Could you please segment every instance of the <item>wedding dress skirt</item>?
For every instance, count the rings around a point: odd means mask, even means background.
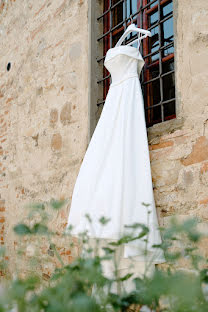
[[[135,285],[133,279],[137,277],[142,278],[145,274],[145,276],[150,277],[154,274],[155,267],[153,263],[150,263],[141,261],[140,256],[136,256],[127,258],[124,258],[124,244],[117,247],[115,252],[111,259],[102,260],[102,273],[106,278],[111,279],[119,278],[123,277],[128,274],[132,274],[133,275],[126,280],[121,282],[114,282],[112,283],[110,291],[121,295],[124,291],[129,292],[135,290]],[[103,239],[98,243],[99,249],[97,246],[97,241],[93,238],[89,238],[86,248],[92,248],[93,252],[89,254],[93,257],[97,255],[101,257],[105,256],[105,252],[103,247],[109,247],[109,242],[116,241],[111,239]],[[96,287],[95,284],[92,288],[92,294],[96,296]],[[88,253],[82,249],[82,256],[90,257]],[[106,289],[102,289],[108,293],[108,288],[106,284]],[[116,267],[114,266],[116,261]]]
[[[153,244],[161,244],[161,239],[154,200],[146,126],[145,119],[143,97],[139,77],[144,61],[138,49],[132,46],[122,45],[108,50],[106,55],[104,64],[111,74],[112,80],[101,115],[89,144],[78,175],[74,188],[67,226],[72,225],[73,229],[71,233],[75,236],[86,230],[91,238],[118,239],[124,234],[130,233],[131,229],[124,226],[136,223],[142,223],[148,225],[149,231],[147,248],[148,256],[144,258],[145,243],[142,239],[129,242],[124,245],[123,258],[136,257],[137,262],[152,258],[154,263],[160,263],[165,262],[164,256],[161,249],[152,247]],[[101,224],[99,219],[103,216],[111,220],[105,225]],[[89,215],[92,220],[92,228],[85,215]],[[136,235],[142,230],[138,228]],[[148,208],[142,203],[149,204]]]

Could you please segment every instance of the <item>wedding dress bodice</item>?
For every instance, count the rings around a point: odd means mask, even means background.
[[[112,85],[116,84],[124,80],[129,77],[134,76],[139,76],[143,67],[145,62],[144,61],[138,49],[134,47],[126,45],[122,45],[117,47],[111,48],[107,51],[104,63],[105,66],[110,73],[112,78]]]

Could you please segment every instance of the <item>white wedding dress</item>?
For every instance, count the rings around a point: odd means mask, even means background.
[[[109,49],[105,57],[104,65],[111,74],[112,82],[109,89],[101,115],[89,144],[78,175],[74,188],[67,226],[72,225],[73,229],[71,233],[75,236],[86,230],[91,238],[118,239],[123,234],[131,230],[124,227],[131,224],[136,223],[143,223],[149,226],[148,257],[153,257],[153,263],[161,263],[165,261],[161,248],[152,248],[152,244],[160,244],[161,240],[154,199],[147,135],[145,119],[143,97],[139,77],[144,64],[144,61],[138,48],[126,44]],[[143,251],[146,243],[142,240],[135,240],[124,245],[123,258],[136,257],[137,261],[144,261]],[[103,216],[111,220],[104,226],[98,220]],[[93,231],[85,215],[89,214],[92,220]],[[143,202],[150,205],[147,209]],[[149,224],[146,223],[149,215]],[[142,230],[138,229],[136,234]],[[151,213],[147,213],[149,208]]]

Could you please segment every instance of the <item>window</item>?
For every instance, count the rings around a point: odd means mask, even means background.
[[[103,41],[103,56],[96,61],[103,62],[108,49],[114,46],[130,23],[132,18],[135,25],[140,28],[148,29],[153,35],[146,38],[141,41],[140,50],[145,61],[145,64],[140,76],[141,86],[143,91],[146,122],[147,127],[176,117],[175,106],[175,85],[174,62],[174,44],[173,21],[173,0],[104,0],[103,14],[97,18],[103,21],[103,34],[98,38],[98,42]],[[103,99],[98,101],[97,105],[103,105],[110,85],[110,74],[103,64],[103,77],[97,81],[103,85]],[[130,43],[137,37],[137,33],[132,32],[125,39],[124,44]],[[133,46],[137,46],[136,42]]]

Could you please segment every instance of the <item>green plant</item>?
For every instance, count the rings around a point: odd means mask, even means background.
[[[166,264],[156,268],[153,275],[147,275],[148,265],[142,276],[134,278],[135,287],[131,292],[125,291],[125,287],[121,287],[120,293],[111,292],[112,283],[118,283],[122,285],[131,275],[120,276],[116,275],[112,278],[107,278],[103,275],[102,266],[102,261],[114,260],[116,273],[115,251],[119,246],[132,240],[148,238],[148,227],[143,224],[128,225],[132,230],[132,234],[125,235],[119,240],[111,242],[104,249],[104,256],[100,257],[97,252],[100,242],[98,238],[95,251],[88,247],[89,236],[87,232],[80,233],[79,239],[75,244],[80,244],[85,252],[77,255],[71,263],[65,263],[54,241],[57,233],[51,230],[48,225],[50,208],[58,212],[67,201],[50,200],[50,202],[36,203],[29,205],[29,212],[25,222],[15,225],[14,230],[20,240],[20,247],[17,254],[20,262],[29,245],[35,246],[30,255],[30,264],[32,268],[23,277],[21,271],[17,268],[14,278],[3,283],[0,295],[0,311],[37,312],[60,312],[67,311],[71,312],[90,311],[100,312],[111,311],[133,311],[133,307],[139,311],[188,312],[203,312],[208,311],[208,297],[206,291],[208,283],[208,261],[201,253],[199,247],[202,241],[207,238],[207,234],[199,231],[200,220],[193,218],[180,222],[176,218],[172,218],[170,224],[167,228],[161,228],[163,240],[162,244],[154,247],[163,249],[167,262]],[[41,272],[37,269],[40,263],[51,262],[51,254],[57,257],[57,265],[47,280],[43,279]],[[62,238],[68,243],[71,250],[75,247],[70,228],[62,234]],[[48,257],[44,258],[40,247],[41,243],[47,241],[50,248]],[[100,220],[104,227],[108,220],[104,216]],[[182,269],[180,265],[181,261],[186,261],[186,269]],[[135,236],[133,231],[140,228],[140,234]],[[91,222],[90,215],[85,216]],[[94,286],[95,292],[91,293]]]

